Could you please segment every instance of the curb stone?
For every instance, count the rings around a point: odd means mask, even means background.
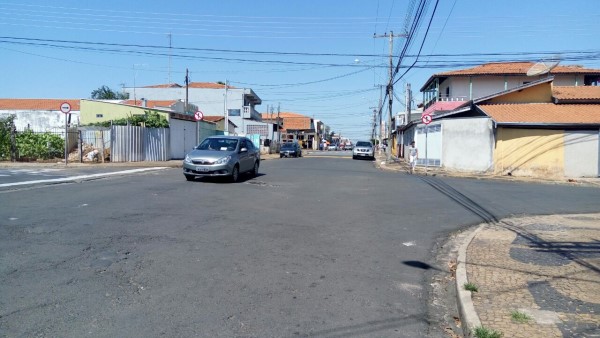
[[[473,328],[481,326],[481,322],[476,312],[472,301],[471,292],[464,289],[464,284],[468,283],[466,267],[466,259],[468,247],[473,239],[486,225],[482,224],[470,234],[468,236],[461,245],[458,251],[456,274],[457,303],[462,324],[464,322],[463,329],[465,337],[473,337]]]

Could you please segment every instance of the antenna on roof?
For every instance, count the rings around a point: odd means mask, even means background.
[[[551,70],[555,68],[560,62],[560,56],[556,55],[554,58],[547,61],[542,61],[538,62],[531,67],[527,72],[526,75],[529,76],[536,76],[545,74],[549,74]]]

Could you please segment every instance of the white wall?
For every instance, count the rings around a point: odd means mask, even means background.
[[[493,153],[494,141],[492,120],[485,118],[456,118],[442,120],[443,130],[442,166],[449,169],[464,171],[484,172],[493,169]]]
[[[4,118],[14,114],[17,118],[14,120],[17,130],[22,130],[28,127],[34,131],[48,131],[61,128],[64,130],[65,124],[65,114],[59,111],[51,111],[45,110],[41,111],[35,110],[2,110],[0,113],[0,117]],[[79,111],[71,111],[71,124],[79,124]]]
[[[197,123],[192,121],[174,119],[170,119],[170,145],[171,159],[183,159],[188,152],[199,143],[197,129]]]
[[[202,111],[204,115],[213,116],[224,116],[225,108],[225,89],[193,88],[189,88],[188,93],[188,103],[195,105]],[[135,88],[135,96],[137,100],[144,98],[150,100],[185,100],[186,95],[185,88]],[[247,93],[247,89],[238,88],[236,89],[227,89],[227,110],[240,109],[240,116],[230,116],[229,118],[237,127],[235,133],[243,133],[242,127],[245,122],[242,118],[244,102],[244,97]],[[124,92],[129,93],[131,99],[133,99],[133,88],[124,88]]]
[[[600,168],[599,155],[599,130],[593,130],[591,131],[565,131],[564,136],[564,164],[565,176],[570,177],[598,177]]]
[[[450,98],[457,98],[463,97],[467,100],[480,98],[520,86],[526,83],[544,79],[548,75],[541,75],[539,76],[475,76],[471,77],[472,93],[472,97],[470,91],[470,81],[468,76],[450,77],[440,85],[440,94],[445,98],[446,88],[450,86]],[[568,86],[583,85],[583,75],[576,76],[572,75],[559,74],[555,75],[553,85],[558,86]]]

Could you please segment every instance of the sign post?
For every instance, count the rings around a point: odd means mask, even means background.
[[[203,119],[203,113],[199,110],[195,112],[194,116],[196,121],[199,121]]]
[[[71,105],[67,102],[63,102],[60,107],[61,112],[65,114],[65,145],[64,149],[65,157],[65,165],[69,164],[68,163],[68,114],[70,114],[71,109]]]
[[[425,125],[425,154],[426,170],[425,174],[427,177],[428,171],[428,156],[427,152],[428,142],[428,126],[432,121],[432,116],[429,114],[423,114],[421,119],[422,121]]]

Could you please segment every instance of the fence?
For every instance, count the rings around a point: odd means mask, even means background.
[[[70,151],[77,148],[78,140],[78,133],[75,128],[71,128],[66,131],[58,128],[41,131],[27,128],[19,130],[12,128],[9,130],[4,129],[0,131],[0,160],[27,161],[54,161],[58,159],[64,159],[65,149],[65,140],[67,140],[67,149]]]
[[[170,128],[151,128],[128,126],[112,126],[111,131],[110,156],[112,162],[127,162],[150,161],[166,161],[170,159]]]

